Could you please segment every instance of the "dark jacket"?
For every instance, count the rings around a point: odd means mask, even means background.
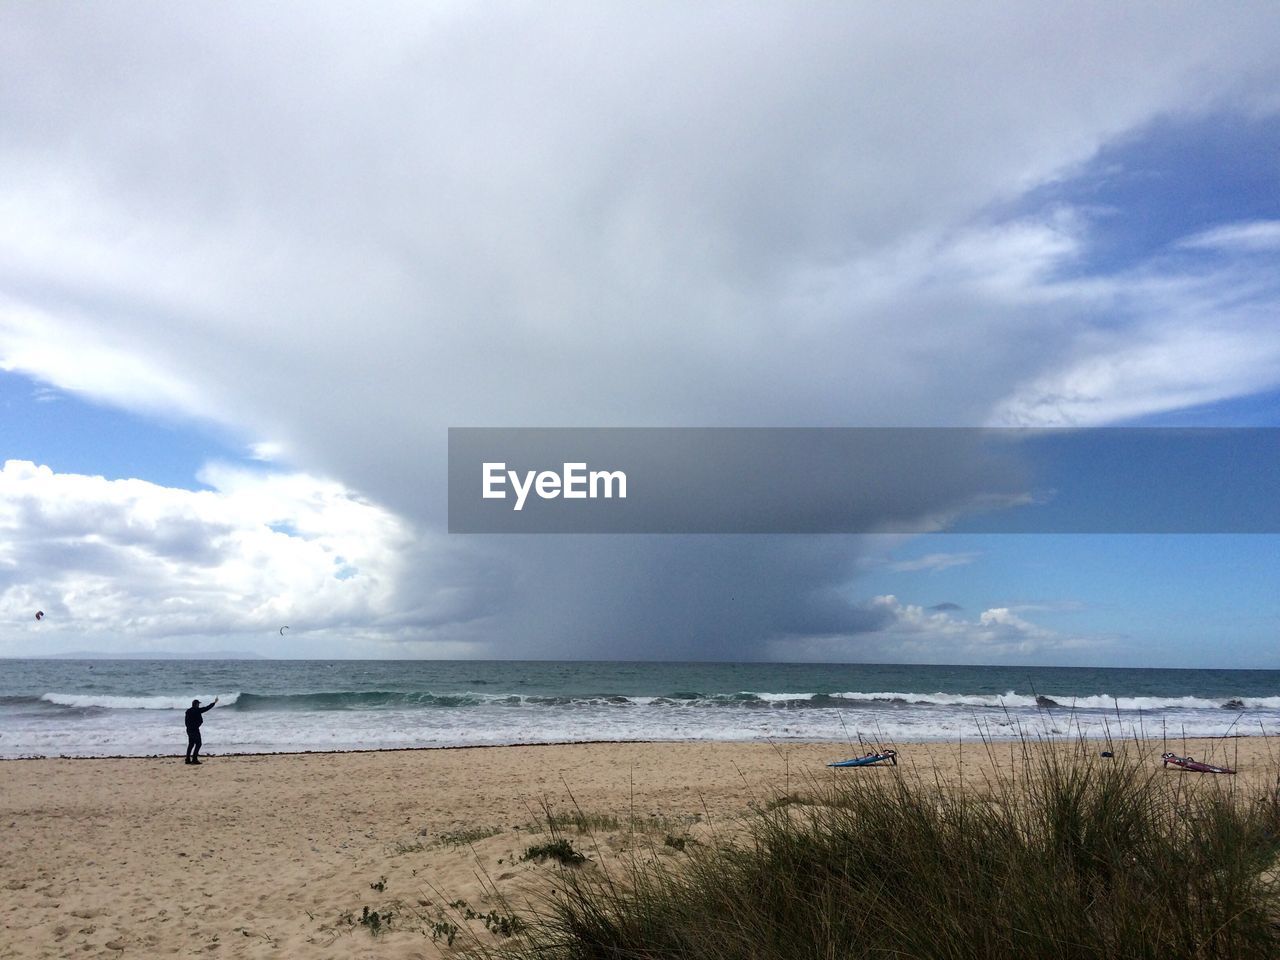
[[[203,721],[202,714],[213,708],[214,704],[208,706],[199,708],[195,707],[188,708],[185,713],[185,724],[188,729],[196,729],[200,727]]]

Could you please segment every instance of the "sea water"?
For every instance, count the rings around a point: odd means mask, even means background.
[[[206,754],[628,740],[829,741],[848,744],[993,738],[1093,736],[1179,738],[1280,732],[1280,671],[806,664],[653,663],[513,661],[59,660],[0,660],[0,757],[180,754],[185,747],[183,712],[193,699],[220,701],[203,725]]]

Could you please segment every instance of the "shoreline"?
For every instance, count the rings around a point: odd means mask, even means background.
[[[865,749],[872,745],[869,741],[855,745],[846,740],[784,739],[726,740],[698,738],[668,739],[651,738],[647,739],[600,739],[543,741],[488,744],[454,744],[394,747],[374,747],[324,750],[291,750],[223,752],[201,751],[204,758],[238,758],[412,753],[421,752],[499,750],[509,748],[540,748],[609,745],[709,744],[775,746],[782,743],[790,747],[846,745],[853,749]],[[1220,735],[1190,735],[1173,738],[1147,737],[1137,741],[1130,737],[1074,734],[1055,737],[992,737],[971,739],[883,740],[881,747],[917,747],[961,744],[998,744],[1017,743],[1061,745],[1079,742],[1150,743],[1160,740],[1168,744],[1181,741],[1210,742],[1233,740],[1267,740],[1280,737],[1280,732],[1275,734],[1261,733],[1232,733]],[[182,756],[181,751],[172,753],[128,754],[59,754],[0,757],[0,763],[52,760],[162,760]]]

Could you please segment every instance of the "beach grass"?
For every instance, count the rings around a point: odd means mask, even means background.
[[[937,960],[980,958],[1269,958],[1280,956],[1280,891],[1274,869],[1280,842],[1280,796],[1244,795],[1231,778],[1175,773],[1124,759],[1099,759],[1096,744],[1024,745],[1018,769],[976,785],[961,778],[951,782],[916,776],[909,767],[849,771],[808,785],[803,802],[762,803],[755,817],[717,842],[689,844],[678,858],[633,857],[611,870],[560,870],[554,894],[539,905],[516,941],[479,952],[511,958],[688,958],[692,960],[859,957]]]
[[[523,828],[528,832],[550,832],[555,833],[570,831],[583,835],[592,835],[617,832],[659,834],[685,830],[702,819],[700,813],[684,817],[664,816],[653,812],[644,816],[624,815],[594,811],[585,811],[576,807],[567,811],[544,810],[540,819]]]

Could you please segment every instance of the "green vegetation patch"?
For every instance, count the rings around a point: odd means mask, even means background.
[[[574,866],[585,862],[586,856],[576,850],[568,840],[563,838],[558,838],[548,842],[530,846],[526,850],[520,859],[524,861],[542,861],[548,859],[553,859],[565,866]]]
[[[853,958],[1103,960],[1107,958],[1269,960],[1280,955],[1280,887],[1273,875],[1280,837],[1280,797],[1242,797],[1223,779],[1167,777],[1158,768],[1045,752],[1024,754],[1022,770],[980,794],[943,783],[917,781],[904,773],[839,781],[804,805],[788,802],[758,815],[746,843],[687,846],[681,859],[634,859],[625,878],[594,872],[568,872],[520,939],[509,943],[508,957],[549,958],[623,957],[704,960],[795,958]],[[526,851],[525,860],[560,854],[577,863],[582,857],[563,839]]]

